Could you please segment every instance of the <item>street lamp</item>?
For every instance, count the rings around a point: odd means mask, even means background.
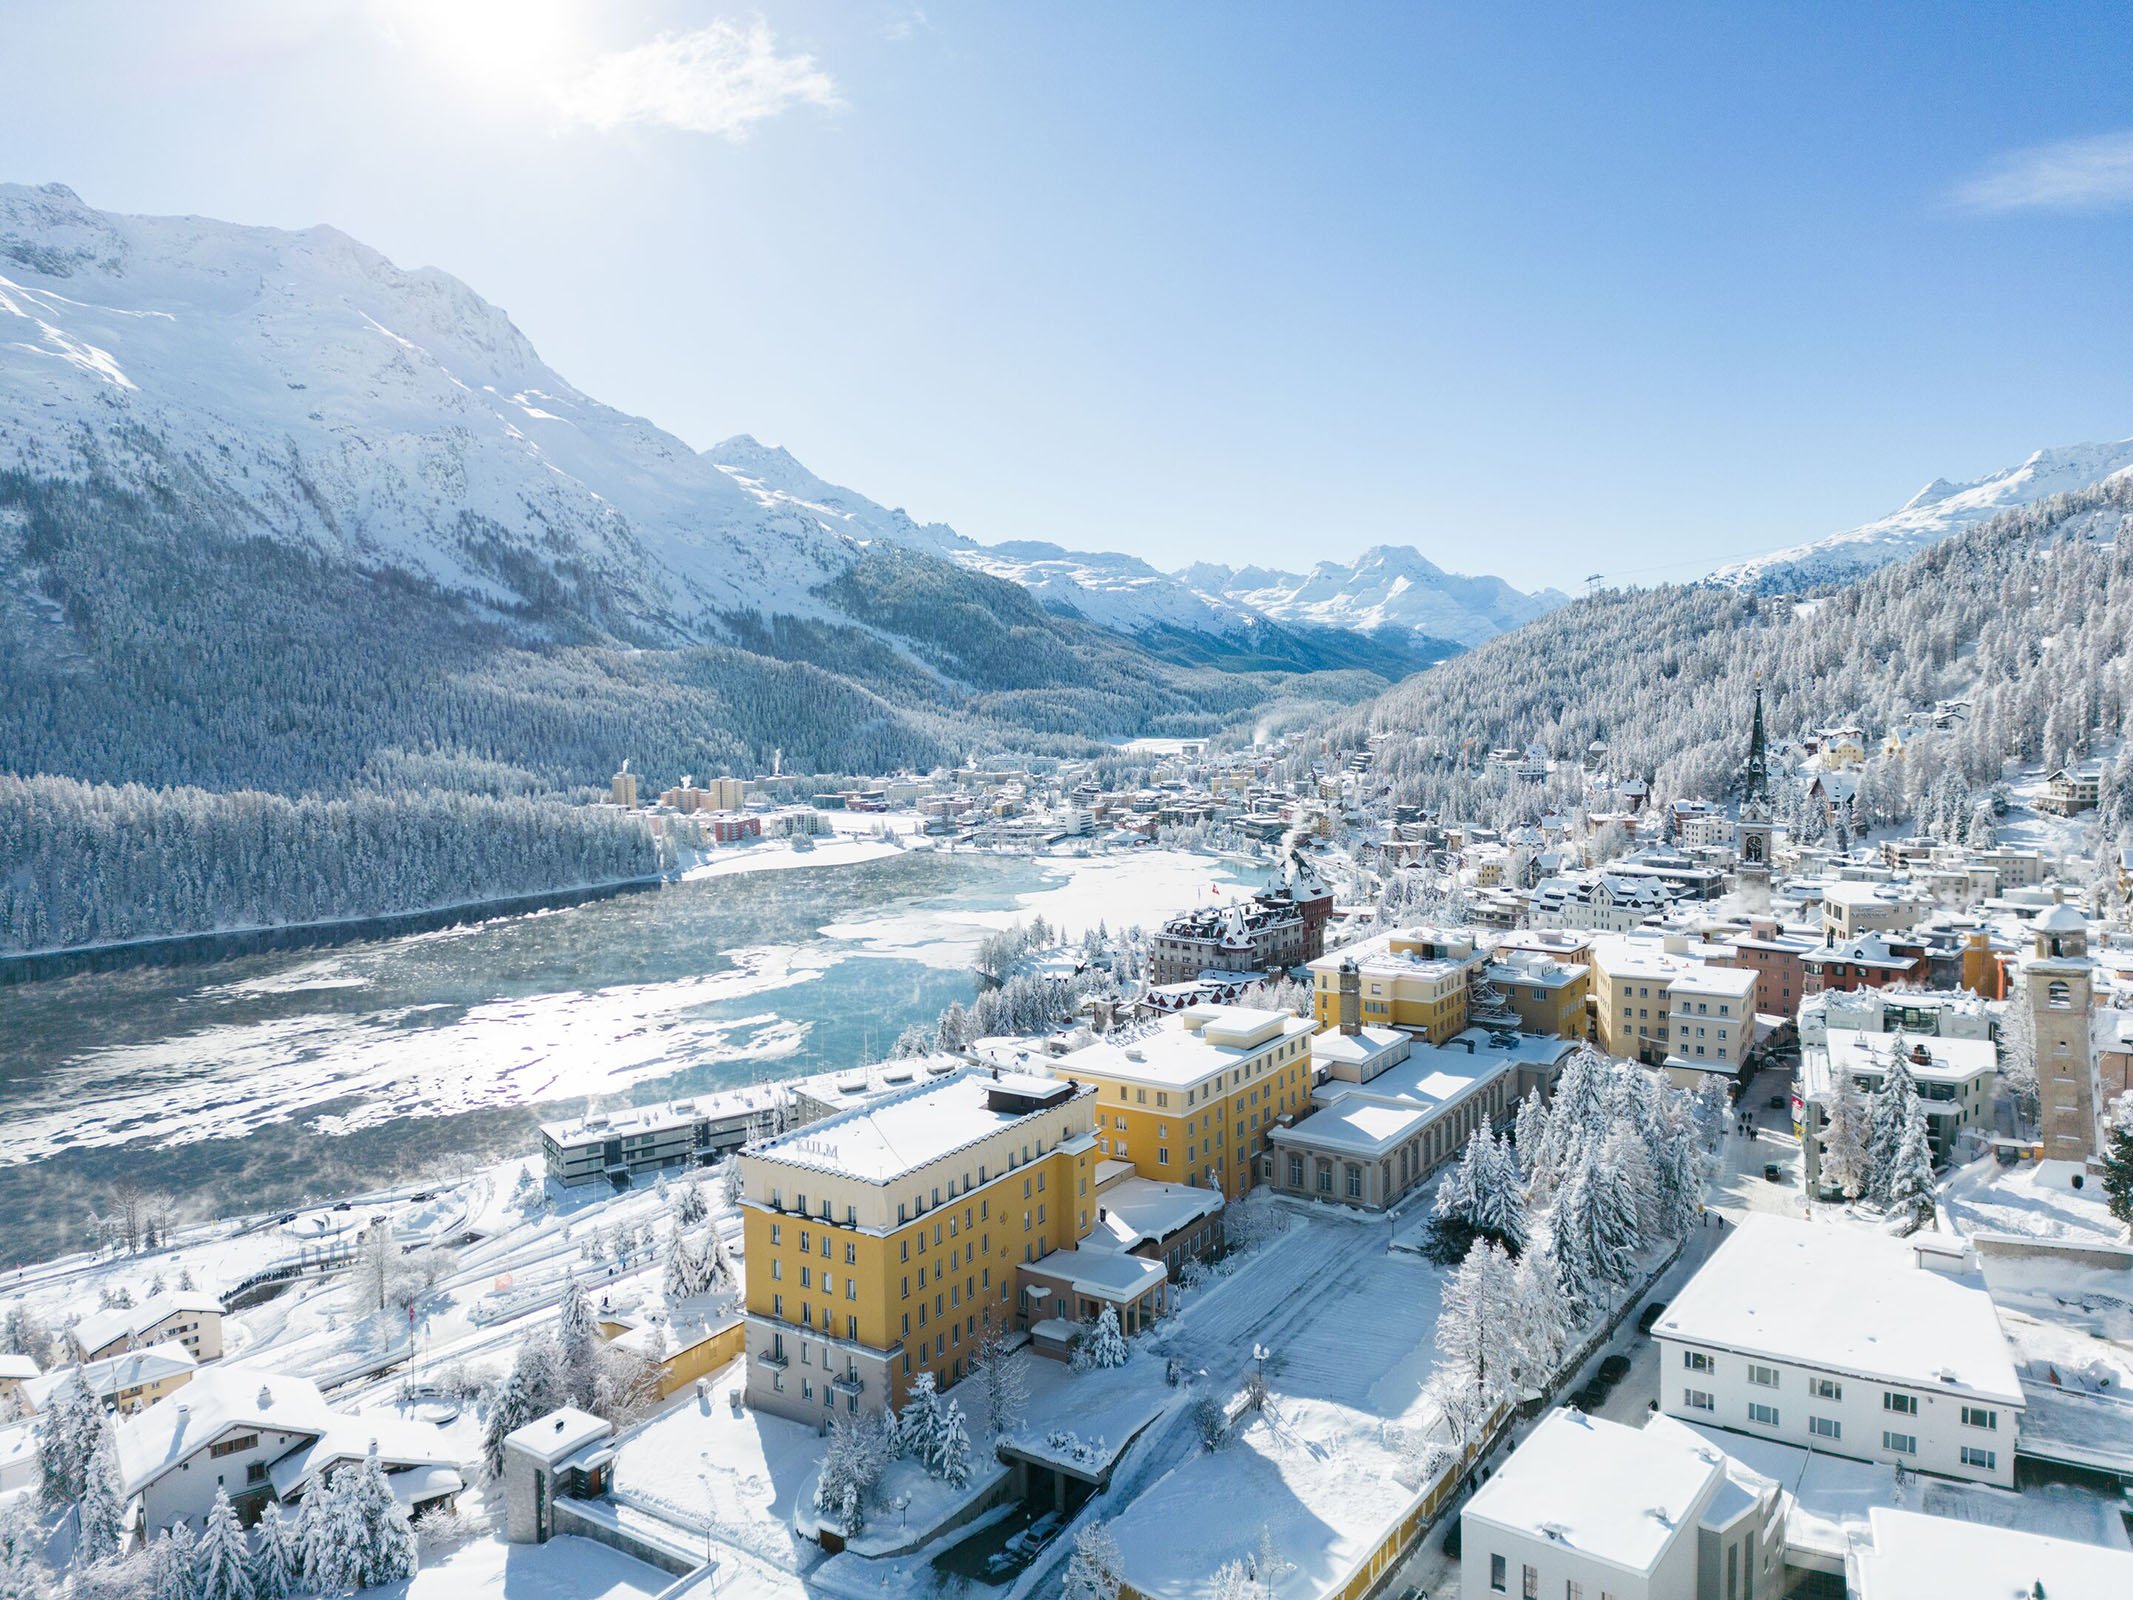
[[[714,1505],[711,1487],[711,1465],[708,1451],[699,1451],[700,1468],[699,1477],[704,1490],[705,1508],[705,1564],[708,1569],[713,1562],[713,1513]]]

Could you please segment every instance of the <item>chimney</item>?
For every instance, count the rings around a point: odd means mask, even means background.
[[[1338,970],[1339,996],[1338,1007],[1339,1032],[1350,1037],[1359,1034],[1361,1026],[1360,970],[1351,958],[1342,962]]]

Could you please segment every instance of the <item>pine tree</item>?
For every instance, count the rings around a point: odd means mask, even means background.
[[[2133,1091],[2116,1097],[2111,1106],[2100,1156],[2103,1170],[2103,1184],[2109,1213],[2122,1224],[2133,1225]]]
[[[1918,1107],[1916,1088],[1899,1039],[1892,1047],[1892,1054],[1882,1084],[1871,1099],[1867,1147],[1867,1197],[1879,1204],[1887,1205],[1892,1197],[1892,1184],[1897,1168],[1897,1155],[1913,1113]]]
[[[342,1593],[353,1586],[345,1578],[347,1567],[346,1555],[337,1521],[337,1475],[314,1478],[303,1498],[296,1529],[301,1555],[301,1588],[313,1595],[328,1596]]]
[[[77,1503],[82,1496],[90,1459],[96,1449],[102,1425],[102,1410],[76,1366],[55,1387],[48,1398],[38,1444],[41,1496],[47,1508],[60,1511]]]
[[[356,1587],[368,1588],[413,1577],[417,1567],[417,1543],[407,1512],[394,1495],[374,1445],[363,1463],[343,1468],[337,1476],[344,1515],[355,1536],[350,1570]]]
[[[1003,1334],[987,1322],[972,1365],[985,1397],[990,1437],[996,1441],[1019,1428],[1026,1412],[1028,1397],[1028,1384],[1018,1352],[1011,1348]]]
[[[1117,1600],[1124,1580],[1122,1553],[1105,1523],[1090,1520],[1076,1532],[1062,1587],[1062,1600]]]
[[[1074,1344],[1071,1363],[1076,1370],[1102,1369],[1123,1366],[1129,1358],[1129,1348],[1122,1334],[1115,1308],[1107,1304],[1084,1329]]]
[[[1507,1376],[1511,1384],[1520,1389],[1541,1389],[1553,1376],[1567,1345],[1569,1330],[1564,1292],[1552,1247],[1544,1244],[1528,1249],[1518,1261],[1510,1288],[1508,1341],[1515,1354],[1515,1364]]]
[[[193,1600],[254,1600],[249,1547],[225,1488],[218,1486],[193,1557]]]
[[[940,1399],[934,1374],[922,1371],[914,1379],[903,1411],[896,1424],[896,1440],[899,1451],[925,1463],[931,1460],[940,1428]]]
[[[1476,1231],[1499,1242],[1513,1256],[1524,1248],[1527,1237],[1523,1179],[1510,1140],[1493,1132],[1485,1113],[1481,1129],[1487,1136],[1475,1184],[1472,1218]]]
[[[1493,1239],[1477,1238],[1464,1261],[1445,1280],[1435,1332],[1435,1346],[1442,1370],[1459,1377],[1487,1401],[1506,1387],[1510,1362],[1500,1358],[1511,1333],[1511,1313],[1514,1301],[1514,1271],[1509,1256]]]
[[[971,1470],[971,1446],[965,1419],[959,1402],[951,1396],[946,1399],[941,1410],[933,1457],[928,1466],[932,1473],[954,1487],[960,1488],[968,1482]]]
[[[283,1518],[279,1505],[271,1501],[264,1507],[256,1532],[256,1546],[253,1563],[253,1600],[285,1600],[294,1590],[302,1575],[302,1552],[297,1530]]]
[[[84,1474],[83,1490],[79,1504],[79,1559],[91,1564],[111,1559],[119,1554],[124,1538],[124,1497],[121,1489],[116,1458],[116,1430],[106,1417],[99,1426],[97,1441]]]
[[[1910,1103],[1902,1132],[1892,1159],[1888,1188],[1891,1212],[1908,1218],[1912,1227],[1920,1226],[1933,1215],[1933,1165],[1926,1118],[1922,1105],[1914,1096]]]
[[[598,1357],[600,1341],[593,1310],[581,1284],[572,1276],[566,1278],[554,1340],[557,1370],[562,1392],[557,1402],[584,1408],[591,1405],[598,1378]]]
[[[1868,1185],[1870,1119],[1867,1105],[1852,1071],[1840,1065],[1833,1073],[1826,1125],[1821,1134],[1821,1182],[1841,1192],[1847,1200],[1857,1199]]]
[[[694,1179],[681,1183],[676,1189],[673,1207],[674,1219],[677,1229],[693,1227],[705,1221],[709,1214],[709,1207],[699,1184]]]
[[[51,1591],[49,1573],[43,1558],[40,1530],[27,1505],[19,1497],[0,1502],[0,1600],[44,1600]]]
[[[195,1539],[187,1523],[181,1520],[170,1525],[151,1547],[149,1568],[150,1600],[194,1600],[194,1579],[193,1568]]]

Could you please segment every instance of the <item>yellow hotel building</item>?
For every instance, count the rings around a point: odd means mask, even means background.
[[[1471,934],[1415,928],[1379,935],[1322,956],[1307,964],[1312,975],[1314,1008],[1319,1028],[1331,1028],[1339,1024],[1339,975],[1342,965],[1353,962],[1362,976],[1361,1023],[1367,1027],[1398,1027],[1424,1034],[1431,1044],[1442,1044],[1467,1028],[1470,976],[1481,964]]]
[[[1094,1134],[1105,1154],[1129,1162],[1141,1177],[1214,1189],[1230,1200],[1242,1199],[1253,1183],[1268,1133],[1280,1117],[1297,1115],[1308,1105],[1312,1086],[1309,1042],[1317,1024],[1293,1014],[1238,1006],[1200,1005],[1166,1017],[1159,1025],[1110,1036],[1049,1062],[1052,1073],[1094,1090]]]
[[[748,1147],[741,1154],[749,1405],[805,1421],[887,1405],[901,1407],[917,1374],[930,1371],[943,1390],[965,1375],[985,1325],[1014,1326],[1016,1267],[1074,1246],[1092,1230],[1097,1146],[1090,1133],[1095,1094],[1052,1078],[961,1070]]]

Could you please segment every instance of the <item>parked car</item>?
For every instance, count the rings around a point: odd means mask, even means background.
[[[1782,1167],[1776,1163],[1766,1163],[1763,1168],[1763,1176],[1766,1181],[1772,1183],[1781,1183],[1785,1181],[1784,1173]]]
[[[1666,1309],[1667,1301],[1656,1300],[1647,1305],[1639,1317],[1637,1325],[1640,1333],[1649,1334]]]
[[[1595,1380],[1576,1392],[1573,1398],[1577,1408],[1589,1414],[1595,1413],[1605,1404],[1610,1392],[1610,1386]]]
[[[1767,1101],[1768,1108],[1772,1110],[1785,1110],[1788,1104],[1788,1097],[1783,1093],[1770,1095]]]
[[[1597,1377],[1611,1388],[1622,1381],[1629,1374],[1631,1367],[1630,1358],[1618,1353],[1607,1356],[1599,1366]]]
[[[1442,1548],[1446,1554],[1456,1560],[1460,1557],[1462,1545],[1461,1534],[1462,1524],[1459,1518],[1453,1517],[1448,1531],[1443,1541]]]
[[[1064,1523],[1064,1519],[1060,1513],[1054,1511],[1043,1514],[1027,1528],[1007,1541],[1006,1549],[1022,1559],[1032,1558],[1057,1535]]]

